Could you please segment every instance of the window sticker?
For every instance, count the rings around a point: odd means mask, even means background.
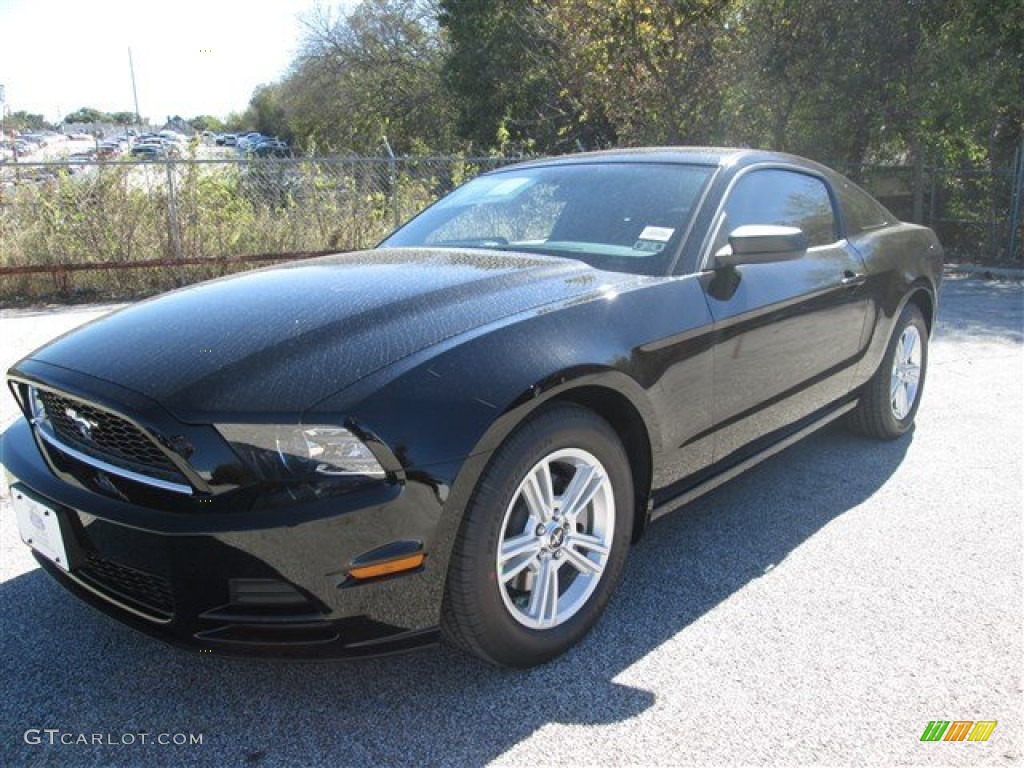
[[[532,180],[527,177],[514,177],[502,181],[486,192],[488,197],[497,197],[510,196],[516,192]]]
[[[652,226],[646,226],[639,236],[639,240],[644,240],[665,243],[669,241],[673,235],[675,230],[672,228]]]
[[[664,249],[665,245],[661,243],[650,240],[644,240],[637,240],[633,246],[633,250],[650,253],[659,253]]]

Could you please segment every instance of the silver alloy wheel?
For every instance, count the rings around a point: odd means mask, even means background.
[[[517,622],[532,629],[550,629],[567,621],[583,607],[596,588],[608,562],[615,528],[615,504],[612,486],[604,467],[596,457],[582,449],[570,448],[553,452],[532,467],[516,490],[502,520],[496,563],[498,588],[506,608]]]
[[[918,328],[912,324],[904,329],[900,337],[894,354],[890,385],[890,403],[893,414],[897,420],[903,420],[910,414],[916,401],[921,376],[922,344]]]

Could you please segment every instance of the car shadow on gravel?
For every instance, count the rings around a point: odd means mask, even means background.
[[[495,759],[549,723],[598,724],[627,721],[656,704],[653,692],[617,682],[615,678],[749,583],[764,576],[823,527],[874,494],[900,466],[913,434],[888,444],[854,438],[835,426],[806,440],[682,510],[656,522],[630,554],[622,583],[595,631],[567,655],[540,668],[523,672],[498,671],[444,647],[381,659],[347,663],[281,663],[232,660],[187,653],[142,636],[97,613],[64,592],[37,569],[0,585],[0,620],[5,693],[0,704],[0,763],[129,764],[154,756],[138,747],[25,745],[22,733],[28,728],[59,728],[64,732],[105,734],[178,732],[203,733],[203,746],[163,747],[159,758],[174,764],[269,765],[427,764],[476,765]]]

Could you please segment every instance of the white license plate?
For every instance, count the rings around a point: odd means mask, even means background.
[[[61,532],[58,516],[56,511],[26,494],[16,486],[11,488],[12,500],[22,540],[36,551],[63,569],[68,571],[68,560]]]

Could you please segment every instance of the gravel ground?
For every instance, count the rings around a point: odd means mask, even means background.
[[[930,377],[915,431],[887,445],[850,437],[837,427],[821,432],[678,513],[655,523],[630,556],[622,586],[599,627],[570,655],[526,674],[496,671],[445,648],[366,662],[339,664],[258,663],[199,656],[168,648],[94,612],[51,583],[21,546],[6,497],[0,503],[0,666],[0,765],[478,765],[998,765],[1020,765],[1024,748],[1022,525],[1024,483],[1024,295],[1021,284],[954,279],[944,285],[940,328],[932,349]],[[2,363],[107,308],[2,312]],[[930,720],[998,720],[987,743],[921,743],[919,738]],[[201,745],[165,746],[151,743],[161,734],[201,734]],[[59,729],[54,743],[25,744],[26,729]],[[96,735],[117,745],[59,744]],[[14,413],[4,400],[5,425]]]

